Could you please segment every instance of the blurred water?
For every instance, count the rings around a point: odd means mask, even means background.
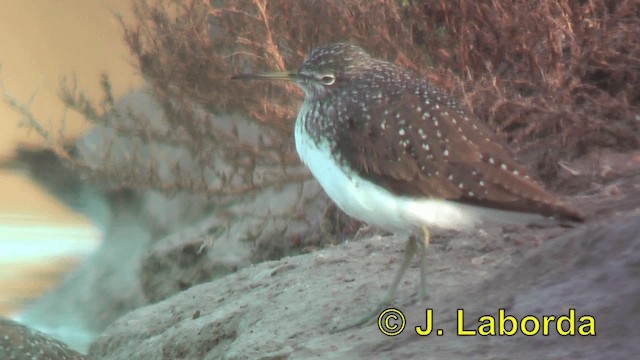
[[[5,171],[0,171],[0,315],[9,316],[14,315],[35,298],[39,297],[48,289],[56,285],[62,275],[71,270],[100,244],[101,233],[89,220],[69,210],[59,201],[31,181],[23,174]]]
[[[113,94],[116,98],[139,86],[142,80],[128,49],[124,42],[120,25],[113,15],[116,11],[131,21],[131,2],[118,0],[74,0],[40,1],[1,0],[0,5],[0,95],[9,96],[28,106],[45,128],[57,135],[64,119],[64,138],[70,143],[90,127],[79,114],[65,111],[58,95],[61,79],[75,77],[79,87],[90,99],[100,99],[103,93],[99,85],[100,73],[105,72],[111,77]],[[15,159],[17,146],[41,149],[45,143],[35,132],[18,127],[21,117],[0,99],[0,315],[16,318],[27,305],[60,283],[62,279],[99,246],[101,234],[97,227],[103,228],[108,221],[109,208],[99,191],[83,182],[79,184],[60,182],[60,173],[52,172],[50,161],[32,162],[27,166],[8,165]],[[78,343],[89,344],[90,338],[65,325],[55,329],[39,329],[58,333],[71,332],[66,338],[79,338]]]
[[[82,225],[44,224],[33,215],[25,214],[0,214],[0,274],[2,274],[4,264],[30,262],[65,257],[80,257],[84,256],[93,250],[97,244],[101,233],[93,226],[88,224]]]
[[[100,74],[105,71],[111,77],[114,95],[119,96],[138,86],[141,81],[122,36],[121,26],[114,16],[115,11],[131,21],[131,2],[116,0],[83,0],[35,1],[1,0],[0,5],[0,95],[12,97],[29,107],[33,114],[43,123],[45,128],[57,134],[65,114],[65,139],[72,139],[80,136],[89,127],[80,116],[72,112],[65,113],[59,97],[60,82],[65,77],[75,77],[80,89],[91,98],[101,99],[102,93],[99,84]],[[32,180],[29,172],[9,171],[4,164],[13,160],[17,145],[41,147],[44,142],[34,132],[18,126],[21,119],[4,101],[0,101],[0,316],[14,314],[57,283],[62,275],[70,270],[97,246],[100,235],[91,222],[100,225],[108,210],[89,187],[73,187],[62,189],[81,199],[76,203],[69,202],[65,205],[56,191],[48,193]],[[39,170],[42,184],[53,177],[46,166],[34,170]],[[78,213],[98,214],[89,220],[65,207],[70,206]]]

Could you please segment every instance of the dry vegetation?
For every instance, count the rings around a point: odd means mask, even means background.
[[[177,162],[172,168],[175,176],[170,182],[157,175],[159,159],[152,158],[148,166],[140,167],[134,155],[128,168],[113,168],[107,155],[103,164],[89,164],[75,158],[22,107],[13,105],[25,115],[26,123],[48,138],[57,154],[95,178],[106,178],[123,187],[158,189],[167,192],[185,190],[213,196],[239,194],[288,181],[301,181],[307,174],[290,175],[285,169],[299,162],[291,146],[293,122],[303,93],[290,84],[242,83],[229,80],[231,73],[296,68],[311,49],[327,42],[344,41],[360,45],[376,56],[392,60],[417,72],[456,95],[534,163],[552,162],[581,155],[590,149],[606,147],[622,150],[639,147],[640,141],[640,0],[557,0],[455,1],[381,0],[377,1],[307,0],[233,0],[203,1],[161,0],[157,2],[135,0],[136,23],[123,23],[124,37],[165,114],[163,127],[154,126],[158,119],[144,119],[131,114],[114,113],[115,108],[107,77],[103,78],[105,97],[98,105],[71,86],[63,86],[62,97],[69,107],[84,114],[89,120],[116,130],[119,135],[137,138],[141,144],[158,143],[186,148],[200,170],[185,172]],[[242,123],[229,127],[220,123],[221,114],[240,113],[249,115],[249,123],[261,126],[257,141],[244,141],[237,135]],[[280,169],[256,180],[255,171],[270,168]],[[543,167],[539,169],[549,180],[554,174]],[[217,166],[221,160],[229,167]]]

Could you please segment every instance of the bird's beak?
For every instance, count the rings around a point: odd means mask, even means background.
[[[296,72],[285,71],[287,72],[270,72],[266,73],[246,74],[238,74],[231,76],[231,79],[236,80],[275,80],[294,81],[299,78],[299,74]]]

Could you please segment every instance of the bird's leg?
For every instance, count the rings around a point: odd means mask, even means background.
[[[423,236],[422,241],[423,241],[422,246],[422,254],[420,266],[421,266],[420,271],[420,282],[419,301],[424,302],[426,299],[426,272],[427,250],[430,243],[431,233],[427,227],[422,227]]]
[[[416,251],[417,245],[417,240],[415,236],[411,235],[407,242],[403,259],[401,265],[392,282],[390,287],[385,296],[373,312],[371,312],[354,322],[341,327],[332,329],[332,333],[338,332],[365,324],[376,317],[384,309],[389,306],[394,296],[398,286],[404,275]],[[422,277],[423,272],[421,272],[421,284],[424,285],[424,280]],[[424,269],[425,260],[423,256],[422,264]],[[422,289],[421,294],[424,292]]]

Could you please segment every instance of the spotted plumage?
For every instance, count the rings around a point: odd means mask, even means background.
[[[326,166],[314,170],[313,158],[316,148],[330,153],[347,177],[359,177],[399,197],[416,200],[444,200],[475,207],[574,220],[579,220],[581,216],[561,203],[531,178],[527,169],[516,161],[511,153],[499,142],[488,128],[446,94],[426,81],[391,63],[372,58],[360,48],[347,44],[332,44],[314,50],[300,67],[296,81],[305,90],[305,100],[296,122],[296,146],[302,158],[326,189],[330,187],[329,194],[348,213],[366,221],[372,218],[350,205],[339,185],[331,184],[335,179]],[[449,227],[445,221],[420,221],[420,216],[405,216],[425,225],[445,228],[471,225],[485,219],[475,217],[464,223],[452,221]],[[395,226],[379,224],[397,232],[401,226],[408,228],[414,224]],[[528,217],[533,222],[537,217]]]
[[[563,204],[530,177],[528,170],[516,161],[514,157],[485,125],[444,92],[399,66],[372,57],[359,47],[342,43],[325,45],[313,51],[296,72],[236,75],[237,79],[276,79],[293,81],[305,91],[305,98],[295,123],[295,140],[297,152],[332,200],[349,215],[396,233],[410,235],[406,255],[382,305],[389,302],[415,251],[416,235],[423,235],[422,279],[421,296],[424,289],[426,248],[430,238],[429,227],[461,230],[471,228],[483,222],[511,223],[552,222],[559,220],[582,220],[578,213]]]

